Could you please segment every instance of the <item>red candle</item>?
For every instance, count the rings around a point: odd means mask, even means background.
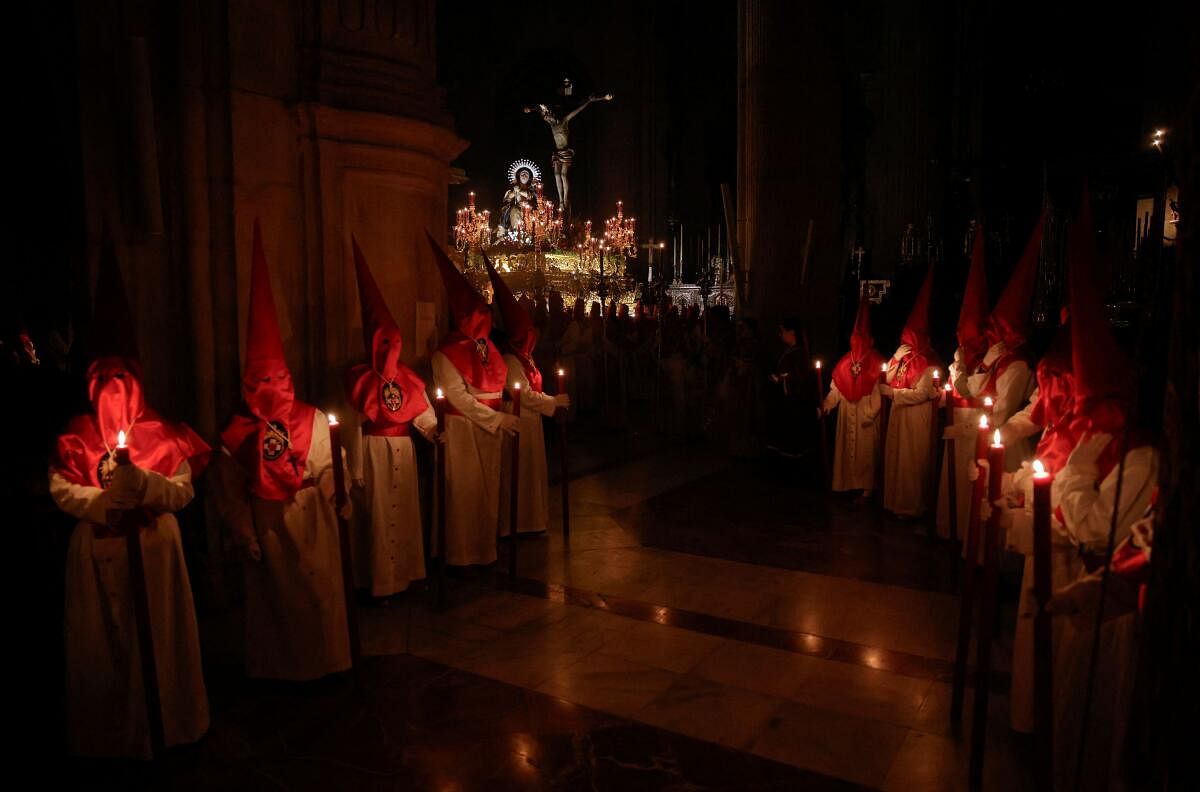
[[[888,362],[884,361],[881,365],[881,377],[880,382],[886,382],[886,377],[889,367]]]
[[[954,410],[952,387],[948,382],[943,387],[943,402],[945,411],[944,422],[946,426],[952,426],[954,422],[953,410]]]
[[[993,441],[988,450],[989,474],[989,498],[994,506],[998,506],[1002,496],[1002,477],[1004,470],[1005,448],[1001,440],[1000,430],[996,429],[993,437]]]
[[[817,388],[818,404],[820,404],[824,397],[824,393],[822,367],[822,362],[818,359],[814,361],[814,366],[816,374]]]
[[[557,370],[558,385],[558,389],[557,393],[561,395],[566,392],[565,385],[565,371],[562,367]]]
[[[436,419],[437,431],[439,435],[445,431],[445,398],[443,390],[437,387],[435,395],[434,407]]]
[[[982,461],[987,458],[989,423],[987,415],[981,415],[979,421],[979,427],[977,437],[975,456],[976,460]]]
[[[521,412],[521,387],[520,383],[513,383],[513,384],[510,390],[510,394],[513,404],[513,415],[520,418]]]
[[[986,412],[989,416],[992,414],[994,406],[994,401],[992,397],[988,396],[983,399],[984,408]]]
[[[1051,492],[1052,478],[1039,459],[1033,462],[1033,510],[1034,594],[1038,605],[1034,618],[1034,702],[1035,776],[1039,782],[1039,788],[1050,789],[1050,780],[1053,776],[1053,713],[1051,616],[1044,609],[1051,596],[1051,550],[1050,546]]]
[[[940,371],[935,368],[932,374],[933,387],[935,391],[940,391]]]

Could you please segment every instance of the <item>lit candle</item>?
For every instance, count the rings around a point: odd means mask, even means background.
[[[945,414],[944,419],[947,426],[953,425],[953,408],[954,410],[952,388],[951,383],[946,383],[943,387]]]
[[[558,394],[562,394],[566,392],[565,387],[565,371],[562,367],[557,370],[558,384]]]
[[[1002,479],[1004,468],[1005,447],[1002,442],[1001,434],[999,429],[995,429],[992,442],[988,451],[989,473],[989,498],[994,505],[998,506],[1002,495]]]
[[[886,361],[881,364],[881,382],[886,382],[886,378],[887,372],[889,367]]]
[[[521,384],[518,382],[512,384],[511,391],[511,396],[513,404],[513,415],[516,417],[520,417],[521,413]]]
[[[117,444],[115,452],[115,461],[117,465],[124,465],[130,463],[130,456],[126,441],[126,434],[123,430],[119,430],[117,440]]]
[[[437,425],[437,431],[439,435],[443,433],[445,429],[445,398],[443,390],[440,387],[436,389],[434,407]]]
[[[979,420],[979,428],[977,436],[976,451],[975,458],[978,460],[983,460],[987,458],[988,437],[989,425],[988,416],[982,415]]]
[[[994,405],[994,401],[992,397],[988,396],[984,398],[984,409],[991,415]]]
[[[344,477],[344,470],[342,462],[342,446],[340,436],[340,425],[334,413],[327,414],[331,451],[335,493],[335,501],[339,514],[346,501],[346,497]]]
[[[1044,609],[1051,596],[1051,476],[1040,460],[1033,460],[1033,567],[1035,600],[1038,604],[1034,618],[1034,734],[1044,742],[1048,751],[1053,728],[1052,687],[1052,639],[1050,615]],[[1042,758],[1041,765],[1049,766],[1050,759]]]

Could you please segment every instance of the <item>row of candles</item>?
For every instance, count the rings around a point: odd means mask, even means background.
[[[1003,471],[1005,450],[999,428],[995,429],[990,447],[994,453],[985,453],[989,423],[988,415],[992,412],[994,401],[992,397],[988,396],[983,399],[985,414],[980,417],[976,458],[980,460],[987,459],[994,476],[996,471]],[[1040,508],[1047,530],[1049,525],[1049,497],[1051,477],[1041,461],[1035,459],[1032,464],[1033,471],[1035,531],[1039,521],[1039,503],[1045,501]],[[947,425],[953,425],[953,410],[952,387],[950,383],[940,386],[940,371],[935,368],[932,374],[934,391],[943,397],[942,403],[946,410],[945,419]],[[823,388],[820,378],[822,367],[822,361],[818,359],[813,362],[818,375],[819,396],[823,398]],[[885,381],[889,366],[885,361],[880,367],[881,381]],[[991,491],[999,495],[999,478]],[[993,460],[993,456],[998,457],[998,462]]]

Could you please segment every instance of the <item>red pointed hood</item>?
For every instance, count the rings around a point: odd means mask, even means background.
[[[1072,331],[1072,365],[1074,372],[1074,397],[1077,420],[1082,419],[1088,423],[1079,434],[1081,438],[1091,432],[1115,432],[1123,426],[1133,395],[1131,386],[1134,368],[1124,351],[1118,344],[1106,317],[1102,291],[1097,280],[1098,260],[1095,244],[1091,209],[1086,187],[1077,220],[1069,230],[1067,257]]]
[[[832,373],[832,381],[839,391],[848,401],[857,402],[870,393],[878,381],[878,375],[884,356],[874,349],[870,326],[870,302],[865,290],[861,295],[854,327],[850,340],[850,351],[839,360]]]
[[[1035,287],[1045,216],[1043,211],[1011,276],[988,320],[987,334],[989,346],[1002,341],[1010,354],[1027,342],[1030,329],[1031,303]]]
[[[931,352],[930,325],[930,310],[934,273],[934,265],[929,265],[923,284],[918,292],[912,309],[901,335],[902,343],[909,345],[914,353],[927,355]]]
[[[447,292],[448,309],[458,331],[469,338],[476,340],[486,338],[490,332],[492,323],[490,310],[484,298],[478,293],[429,232],[425,232]]]
[[[487,255],[483,254],[484,261],[493,287],[493,297],[502,317],[510,351],[514,353],[521,365],[531,388],[536,392],[542,392],[542,375],[531,357],[539,336],[527,309],[520,304],[507,284],[495,269]]]
[[[493,300],[500,312],[509,344],[513,350],[524,356],[530,356],[538,340],[538,333],[528,312],[519,302],[507,284],[499,274],[486,254],[483,254],[486,268],[493,287]]]
[[[401,333],[367,264],[356,239],[352,236],[352,247],[360,304],[365,349],[374,368],[384,378],[394,378],[399,365],[402,342]]]
[[[286,362],[262,239],[260,223],[256,217],[254,225],[245,368],[242,383],[244,409],[232,417],[221,433],[222,443],[248,474],[250,491],[258,497],[274,501],[288,500],[301,488],[312,437],[315,408],[295,399],[293,380]]]
[[[989,304],[986,275],[984,248],[984,235],[982,226],[976,226],[971,258],[956,334],[961,353],[962,360],[968,371],[972,370],[985,353],[988,345],[985,336],[985,324],[987,320]]]
[[[243,378],[243,398],[250,411],[266,421],[281,420],[289,413],[294,396],[294,388],[290,371],[287,366],[262,239],[260,223],[256,218],[253,231],[253,247],[247,328],[246,357]]]

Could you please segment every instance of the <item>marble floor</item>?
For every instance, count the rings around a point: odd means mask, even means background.
[[[357,674],[300,686],[247,683],[233,670],[210,674],[213,729],[199,745],[173,751],[154,765],[69,763],[68,778],[127,788],[211,789],[395,789],[782,790],[807,789],[965,790],[968,735],[951,730],[948,711],[958,601],[948,585],[949,550],[929,542],[923,525],[886,519],[874,503],[816,495],[770,465],[730,461],[696,446],[664,448],[643,441],[622,463],[593,459],[586,474],[570,480],[571,538],[560,536],[560,490],[551,491],[552,530],[519,542],[517,577],[507,575],[506,547],[496,567],[451,575],[446,607],[436,608],[429,588],[417,587],[381,606],[358,608],[366,660]],[[1029,789],[1030,750],[1007,726],[1007,659],[1004,647],[990,687],[985,789]]]

